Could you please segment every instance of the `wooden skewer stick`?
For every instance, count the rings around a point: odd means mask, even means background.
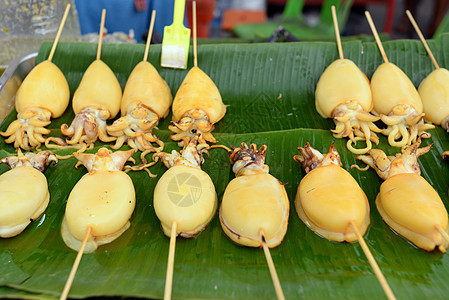
[[[447,241],[449,242],[449,235],[441,226],[437,225],[436,228],[440,233],[443,237]]]
[[[86,244],[91,232],[91,227],[89,226],[86,231],[86,233],[81,245],[80,249],[78,251],[77,255],[66,283],[62,293],[60,297],[60,300],[64,300],[68,298],[67,297],[73,282],[75,276],[85,248]]]
[[[381,42],[377,31],[373,21],[369,12],[365,10],[365,14],[372,31],[375,38],[376,42],[377,43],[382,56],[385,63],[388,63],[388,59],[386,55],[385,51]]]
[[[66,20],[71,6],[70,2],[68,5],[67,3],[66,9],[65,11],[62,19],[56,36],[51,50],[48,59],[48,61],[51,61],[53,57],[57,45],[60,37]]]
[[[96,59],[99,60],[101,55],[102,42],[103,38],[104,25],[105,21],[106,9],[103,9],[102,12],[102,14],[100,28],[99,39],[97,51],[97,55]]]
[[[192,6],[192,12],[193,30],[193,43],[194,67],[196,67],[198,66],[197,55],[197,29],[196,10],[196,1],[193,1]]]
[[[156,11],[154,10],[153,9],[148,34],[145,51],[143,61],[147,61],[149,49],[149,44],[150,46],[153,31],[155,19]]]
[[[429,56],[431,59],[437,70],[438,69],[439,69],[438,63],[436,61],[425,39],[420,29],[412,15],[409,10],[406,10],[406,13],[409,19],[416,31],[425,48],[429,55]]]
[[[175,251],[177,232],[177,222],[173,220],[171,231],[168,260],[167,267],[166,279],[165,283],[164,300],[168,300],[171,299],[172,288],[173,276],[174,261],[175,255]]]
[[[356,235],[360,245],[376,275],[386,295],[389,300],[395,300],[396,298],[393,293],[376,261],[375,260],[364,239],[360,233],[356,225],[352,219],[350,223]]]
[[[274,264],[268,247],[266,243],[266,242],[263,229],[261,229],[260,232],[262,243],[263,248],[264,252],[272,279],[276,293],[278,300],[285,300],[285,299],[280,283]]]
[[[333,4],[331,8],[333,20],[335,31],[337,43],[338,50],[340,59],[344,59],[343,52],[342,48],[340,35],[338,23],[336,14],[336,10],[334,5]]]

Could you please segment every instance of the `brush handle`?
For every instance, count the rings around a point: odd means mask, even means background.
[[[184,17],[185,9],[185,0],[175,0],[174,8],[173,25],[175,31],[181,30],[183,26]]]

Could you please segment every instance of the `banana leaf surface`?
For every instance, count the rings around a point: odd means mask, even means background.
[[[385,295],[359,244],[330,242],[309,230],[296,214],[294,200],[298,184],[305,174],[292,158],[306,142],[325,154],[334,139],[330,131],[335,126],[331,120],[321,118],[315,109],[314,94],[316,84],[325,67],[338,57],[336,44],[332,42],[302,42],[277,44],[237,44],[203,45],[199,46],[199,65],[217,84],[228,112],[216,125],[214,133],[219,143],[227,146],[238,145],[242,142],[268,145],[266,162],[270,167],[270,173],[284,183],[290,200],[290,212],[288,230],[283,242],[271,252],[286,299],[385,299]],[[128,297],[163,298],[169,240],[163,233],[153,207],[153,189],[166,168],[160,163],[150,169],[159,177],[152,179],[144,172],[129,172],[135,186],[137,201],[130,228],[117,240],[83,256],[69,296],[73,298],[98,297]],[[51,196],[50,204],[44,214],[30,225],[17,237],[0,240],[0,297],[19,298],[52,299],[60,295],[76,255],[74,251],[65,246],[60,234],[60,227],[69,193],[75,184],[87,172],[83,167],[75,168],[76,160],[71,158],[45,170]],[[274,299],[275,293],[262,249],[238,246],[226,237],[220,226],[217,213],[205,231],[193,239],[177,238],[173,284],[173,299]],[[373,170],[363,172],[350,168],[356,157],[345,148],[346,140],[337,140],[335,144],[340,153],[343,165],[354,177],[366,193],[371,207],[371,223],[364,237],[393,291],[399,299],[447,299],[447,283],[449,279],[449,256],[437,251],[429,252],[415,247],[393,231],[383,222],[374,203],[381,181]],[[423,145],[434,143],[432,150],[419,158],[423,177],[430,182],[448,208],[449,164],[441,160],[441,153],[449,148],[449,136],[442,128],[431,129],[432,138],[423,140]],[[434,69],[421,43],[413,40],[397,40],[383,43],[389,60],[402,68],[416,86]],[[96,45],[85,43],[59,43],[53,61],[61,68],[69,83],[72,95],[81,80],[84,71],[96,57]],[[101,57],[113,70],[123,88],[132,69],[143,57],[144,45],[112,45],[104,44]],[[212,149],[203,166],[214,182],[220,204],[226,185],[234,177],[227,153],[220,149]],[[350,41],[343,44],[345,57],[351,59],[370,77],[382,60],[376,45],[372,42]],[[188,71],[160,68],[160,46],[151,46],[149,59],[169,84],[174,95]],[[438,43],[428,41],[441,67],[449,65],[449,35],[443,35]],[[156,133],[166,144],[165,151],[180,150],[170,139],[170,115],[160,122]],[[50,124],[51,135],[61,136],[59,128],[73,119],[74,114],[70,106],[64,115]],[[383,135],[377,147],[391,156],[400,150],[389,146]],[[0,157],[13,155],[15,150],[0,139]],[[44,43],[39,51],[38,62],[48,58],[51,43]],[[0,129],[4,130],[17,117],[14,110],[5,120]],[[91,153],[105,145],[98,141]],[[7,172],[7,166],[0,166],[0,172]],[[189,68],[194,60],[190,55]],[[59,154],[71,153],[63,149]]]

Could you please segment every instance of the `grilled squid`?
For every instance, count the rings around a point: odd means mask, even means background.
[[[160,119],[167,116],[172,102],[172,97],[170,89],[167,83],[159,74],[152,64],[146,61],[141,61],[133,70],[129,77],[125,87],[121,104],[121,117],[111,125],[107,127],[108,134],[117,138],[116,143],[111,147],[118,150],[126,141],[131,148],[143,151],[149,150],[156,151],[163,151],[164,143],[156,137],[152,130],[158,123]],[[157,143],[156,147],[151,143]]]
[[[0,132],[2,136],[9,137],[4,141],[7,143],[14,143],[14,148],[20,148],[27,150],[40,147],[46,140],[45,134],[49,134],[51,130],[44,128],[51,123],[50,119],[59,117],[63,114],[67,107],[70,99],[70,93],[69,86],[65,77],[59,68],[48,59],[34,67],[21,84],[17,92],[15,99],[15,106],[18,113],[17,119],[11,123],[5,132]]]
[[[439,195],[427,181],[420,176],[421,172],[417,158],[429,151],[432,145],[419,148],[422,139],[418,138],[416,142],[405,149],[404,153],[393,156],[387,156],[382,150],[374,149],[370,150],[369,155],[358,156],[357,159],[367,164],[366,169],[354,166],[362,171],[372,167],[384,181],[376,198],[376,206],[384,221],[395,231],[417,246],[428,251],[438,248],[441,252],[445,252],[449,245],[449,241],[444,238],[440,230],[448,231],[448,215],[445,207]]]
[[[18,148],[18,156],[12,156],[1,159],[0,163],[6,163],[12,169],[0,175],[0,237],[7,238],[15,236],[19,234],[34,220],[41,216],[48,206],[50,197],[46,177],[41,173],[53,162],[57,163],[58,161],[55,155],[49,151],[43,151],[37,154],[29,152],[24,155]]]
[[[355,224],[361,234],[365,233],[370,223],[369,208],[368,200],[364,192],[353,177],[342,166],[339,155],[333,143],[330,148],[328,154],[324,155],[306,143],[305,147],[297,147],[302,155],[295,155],[294,160],[300,162],[306,174],[299,184],[295,200],[295,206],[299,217],[311,230],[328,239],[339,242],[352,242],[357,240],[357,237],[351,226],[351,221]]]
[[[180,147],[184,147],[187,141],[196,136],[199,136],[199,144],[210,142],[214,143],[217,142],[211,133],[213,131],[215,123],[222,119],[226,112],[226,106],[223,104],[221,96],[217,87],[207,74],[197,67],[193,67],[187,74],[175,96],[173,103],[173,124],[168,127],[174,134],[170,137],[177,142]]]
[[[162,175],[157,184],[154,191],[154,208],[157,216],[161,222],[164,234],[170,237],[173,222],[177,223],[176,230],[176,234],[186,238],[195,237],[203,231],[212,219],[216,211],[217,205],[217,197],[214,185],[208,174],[201,170],[201,166],[203,162],[202,154],[207,152],[208,144],[198,144],[198,137],[193,137],[183,150],[182,155],[174,150],[170,153],[159,152],[153,155],[154,160],[161,158],[163,162],[169,169]]]
[[[262,234],[268,247],[272,248],[277,246],[282,242],[287,230],[289,211],[289,202],[287,194],[283,185],[276,178],[269,174],[269,166],[264,164],[266,154],[267,146],[263,145],[258,151],[256,144],[251,144],[249,148],[246,143],[242,143],[240,147],[233,147],[230,151],[230,160],[233,165],[233,171],[236,177],[228,185],[224,193],[222,202],[219,213],[221,226],[226,235],[234,242],[245,246],[254,247],[258,247],[262,246]]]
[[[335,138],[350,137],[347,143],[347,147],[352,153],[361,154],[368,152],[372,147],[372,142],[378,145],[379,139],[376,134],[382,131],[374,123],[381,118],[368,113],[373,109],[373,104],[372,95],[368,78],[351,60],[345,59],[338,59],[326,68],[319,80],[316,88],[315,97],[315,103],[318,113],[325,118],[332,118],[336,126],[332,131]],[[358,149],[353,147],[357,142],[362,140],[366,141],[366,147],[362,149]]]
[[[71,191],[68,199],[64,217],[61,228],[61,235],[66,245],[72,249],[78,251],[89,227],[91,228],[84,253],[94,252],[98,246],[111,242],[116,239],[130,227],[130,219],[135,207],[135,190],[131,178],[125,173],[121,171],[126,163],[137,150],[119,151],[112,153],[106,148],[100,148],[96,154],[75,153],[73,154],[79,161],[76,166],[83,164],[88,171],[78,182]]]
[[[423,105],[420,97],[414,85],[403,71],[395,65],[391,63],[383,63],[377,68],[372,77],[371,83],[374,105],[374,111],[379,114],[382,114],[381,120],[388,126],[382,133],[388,136],[389,145],[403,148],[408,146],[415,142],[419,136],[429,139],[430,135],[426,130],[433,129],[435,125],[424,123]]]
[[[61,127],[61,133],[71,138],[66,140],[66,144],[54,139],[54,141],[64,146],[83,145],[93,146],[93,144],[98,138],[104,142],[111,142],[116,140],[116,137],[112,137],[107,134],[106,125],[106,120],[114,118],[120,110],[120,106],[122,95],[121,87],[115,75],[109,67],[102,60],[96,59],[86,70],[78,87],[74,94],[72,102],[73,109],[76,115],[70,126],[64,123]]]
[[[449,132],[449,70],[442,68],[438,68],[429,74],[421,83],[418,89],[418,92],[421,98],[423,106],[423,111],[425,114],[424,119],[436,125],[441,125],[445,130]]]

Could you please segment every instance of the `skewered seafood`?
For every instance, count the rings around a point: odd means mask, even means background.
[[[437,246],[441,252],[445,252],[449,245],[449,241],[445,240],[440,232],[440,229],[448,233],[448,214],[438,194],[428,182],[420,176],[421,171],[416,158],[428,152],[433,144],[419,149],[421,141],[419,137],[414,144],[405,149],[404,153],[393,156],[387,156],[382,150],[374,149],[370,150],[369,154],[356,157],[368,165],[365,169],[355,166],[358,170],[366,170],[370,167],[374,169],[381,178],[385,180],[382,184],[376,199],[376,205],[380,214],[386,223],[395,231],[406,238],[415,245],[428,251],[434,250]]]
[[[210,142],[215,143],[216,141],[211,132],[214,128],[214,124],[220,120],[226,114],[226,106],[223,104],[221,96],[217,87],[207,74],[197,67],[193,67],[188,73],[182,83],[177,93],[173,102],[173,124],[168,127],[174,134],[170,137],[177,142],[180,147],[186,146],[185,138],[189,140],[195,136],[199,136],[199,144]]]
[[[157,125],[160,119],[167,116],[172,102],[172,97],[170,89],[167,83],[159,74],[152,64],[146,61],[141,61],[134,69],[129,77],[125,87],[121,104],[121,113],[122,117],[109,126],[107,126],[107,130],[110,135],[117,137],[116,143],[112,148],[118,150],[126,141],[130,147],[143,151],[148,150],[153,150],[162,151],[165,144],[152,133],[152,129]],[[155,143],[159,146],[156,148],[150,143]]]
[[[44,127],[51,123],[50,119],[60,117],[64,112],[68,105],[70,97],[69,86],[66,79],[60,69],[50,61],[46,60],[34,67],[21,84],[17,92],[15,99],[15,105],[18,113],[17,119],[11,123],[5,132],[0,132],[2,136],[9,137],[4,141],[7,143],[14,143],[14,147],[29,150],[33,148],[39,148],[46,139],[43,135],[51,132]]]
[[[423,138],[429,138],[430,134],[425,131],[435,127],[431,124],[425,124],[423,118],[424,114],[421,99],[414,85],[403,71],[395,65],[386,61],[378,67],[372,76],[371,83],[374,105],[374,111],[379,114],[382,114],[381,120],[388,126],[382,133],[388,136],[389,145],[397,147],[407,147],[416,141],[419,135]]]
[[[83,164],[88,171],[73,188],[69,196],[61,229],[63,239],[67,246],[78,251],[86,234],[87,228],[92,228],[84,252],[87,253],[92,252],[99,246],[113,241],[129,228],[130,224],[129,220],[135,207],[135,191],[131,178],[125,173],[121,171],[126,163],[137,150],[119,151],[111,154],[107,148],[100,148],[96,154],[86,154],[77,152],[73,154],[79,161],[76,165]]]
[[[230,160],[233,165],[233,170],[236,176],[228,185],[225,191],[219,213],[221,225],[225,233],[230,239],[239,244],[251,247],[258,247],[262,246],[261,232],[269,248],[275,247],[281,243],[286,233],[287,229],[289,213],[289,202],[287,194],[283,185],[276,178],[269,174],[269,166],[264,164],[267,147],[265,144],[257,151],[257,144],[251,144],[249,148],[246,143],[242,143],[240,148],[234,147],[229,151],[230,155]]]
[[[12,156],[1,159],[0,163],[6,163],[12,169],[0,175],[0,237],[5,238],[16,236],[22,232],[28,225],[31,221],[36,219],[44,212],[48,205],[50,196],[46,177],[41,173],[53,162],[57,163],[58,161],[55,155],[49,151],[43,151],[37,154],[29,152],[24,155],[18,148],[18,156]]]
[[[328,66],[323,73],[320,78],[317,85],[315,95],[315,103],[318,113],[325,118],[332,118],[337,127],[332,131],[335,138],[350,137],[347,143],[347,147],[352,153],[361,154],[368,152],[372,147],[371,140],[378,145],[379,139],[375,133],[383,131],[373,123],[381,118],[374,116],[369,113],[373,108],[372,96],[368,78],[351,60],[345,59],[338,59]],[[362,149],[356,149],[351,145],[365,139],[367,146]]]
[[[104,142],[112,142],[117,138],[108,136],[106,128],[106,120],[115,117],[119,111],[122,94],[120,84],[111,69],[101,60],[97,58],[88,68],[85,72],[79,86],[75,92],[73,98],[73,109],[76,115],[70,126],[64,123],[61,127],[61,132],[72,139],[66,141],[68,145],[85,144],[91,146],[98,138]],[[60,145],[64,143],[59,142]]]
[[[441,125],[445,130],[449,131],[449,71],[444,68],[438,68],[430,73],[421,83],[418,89],[423,105],[423,111],[425,114],[424,119],[437,125]]]
[[[295,155],[294,160],[300,162],[306,173],[307,173],[299,184],[295,200],[296,210],[300,218],[311,230],[328,239],[339,242],[345,241],[350,242],[356,241],[357,237],[351,226],[350,222],[353,221],[362,235],[365,233],[370,222],[369,211],[369,204],[365,194],[356,181],[346,170],[341,167],[340,157],[333,143],[330,148],[328,154],[324,155],[306,143],[305,147],[297,147],[302,155]]]
[[[208,174],[201,170],[201,166],[204,160],[202,154],[207,152],[208,144],[198,144],[198,137],[193,137],[184,149],[181,154],[173,150],[171,154],[162,152],[153,154],[154,159],[161,158],[168,169],[159,180],[154,191],[154,206],[156,214],[161,222],[164,234],[170,237],[173,222],[177,223],[176,235],[180,235],[187,238],[194,237],[201,233],[209,223],[215,214],[217,206],[217,197],[213,183]]]

